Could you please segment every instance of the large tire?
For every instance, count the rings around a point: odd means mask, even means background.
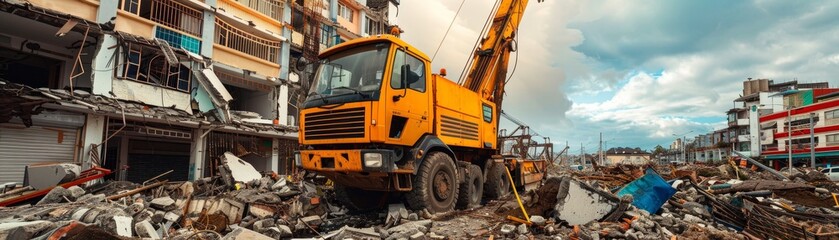
[[[346,186],[335,183],[334,187],[336,198],[339,202],[348,208],[351,212],[361,212],[380,209],[383,208],[385,199],[387,192],[366,190]]]
[[[489,199],[499,199],[503,198],[507,196],[511,193],[511,185],[506,173],[505,169],[505,165],[501,163],[496,163],[492,162],[487,171],[486,178],[483,191],[485,197]]]
[[[458,180],[456,171],[456,167],[452,158],[446,154],[441,152],[432,152],[422,163],[418,170],[413,183],[413,188],[407,195],[406,200],[409,207],[416,210],[425,209],[432,213],[448,212],[453,210],[458,196]]]
[[[459,190],[459,195],[456,207],[463,209],[474,206],[480,205],[483,193],[484,179],[483,174],[480,167],[471,163],[467,168],[465,174],[465,180],[460,183]]]

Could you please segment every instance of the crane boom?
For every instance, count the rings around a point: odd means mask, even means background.
[[[469,63],[469,69],[461,85],[477,93],[483,98],[495,103],[497,108],[500,109],[504,91],[504,86],[506,82],[507,68],[511,51],[515,51],[515,35],[527,4],[528,0],[500,0],[495,13],[491,19],[491,24],[483,38],[479,42],[479,46],[472,54]]]

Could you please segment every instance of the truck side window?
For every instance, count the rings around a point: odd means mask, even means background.
[[[484,104],[483,107],[483,120],[488,123],[491,123],[493,118],[492,107],[488,105]]]
[[[402,78],[404,73],[409,88],[420,92],[424,92],[426,87],[425,74],[425,66],[422,61],[410,55],[406,56],[405,52],[401,50],[397,50],[394,60],[393,69],[391,79],[391,87],[394,89],[403,89],[402,82]]]

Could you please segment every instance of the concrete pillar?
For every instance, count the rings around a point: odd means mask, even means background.
[[[117,5],[122,1],[99,1],[99,6],[97,10],[96,22],[101,24],[109,21],[117,15],[117,10],[119,6]]]
[[[329,6],[330,7],[329,14],[329,19],[334,22],[337,22],[338,4],[338,0],[328,0],[330,1]]]
[[[210,11],[204,11],[203,14],[202,33],[201,40],[202,40],[200,52],[202,56],[212,58],[213,54],[214,33],[215,29],[215,13]],[[205,0],[204,3],[212,7],[216,7],[217,0]]]
[[[294,125],[289,122],[288,116],[289,108],[289,84],[282,84],[279,88],[279,93],[277,99],[278,102],[277,107],[278,118],[279,124],[284,125]]]
[[[281,55],[279,59],[280,69],[279,78],[284,80],[288,80],[289,67],[290,59],[290,44],[292,32],[290,28],[285,26],[290,26],[292,13],[290,1],[285,1],[283,4],[283,19],[282,19],[284,27],[282,29],[282,36],[287,40],[282,42],[281,51]]]
[[[193,140],[191,144],[190,159],[188,178],[193,181],[199,179],[203,177],[203,171],[205,155],[205,142],[203,137],[202,137],[207,130],[201,129],[193,129]]]
[[[109,34],[104,34],[97,47],[91,66],[96,71],[91,71],[92,93],[98,95],[110,96],[112,89],[113,76],[115,76],[114,71],[118,71],[122,69],[117,67],[122,61],[123,55],[117,54],[117,50],[121,48],[110,48],[118,44],[117,38]]]
[[[128,152],[130,140],[129,137],[121,137],[120,146],[120,151],[119,152],[117,168],[120,169],[125,169],[124,167],[128,165]],[[127,176],[125,171],[119,171],[118,174],[117,179],[120,181],[125,181]]]
[[[368,23],[366,20],[366,13],[363,9],[359,11],[359,22],[358,20],[359,28],[359,35],[364,36],[365,34],[370,35],[372,35],[372,33],[367,32],[367,27]]]
[[[92,160],[90,156],[90,152],[92,149],[92,145],[98,145],[102,143],[104,139],[104,134],[106,126],[106,121],[104,116],[91,114],[87,114],[83,131],[83,135],[84,137],[82,142],[83,150],[81,153],[82,165],[82,169],[88,169],[92,167]],[[102,159],[101,152],[102,146],[98,146],[99,152],[95,153],[100,158],[99,160],[100,164]]]
[[[269,169],[274,172],[279,174],[279,156],[279,139],[275,138],[273,139],[272,148],[272,154],[269,165]]]

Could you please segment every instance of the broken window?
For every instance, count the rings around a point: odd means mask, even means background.
[[[120,77],[126,79],[158,85],[186,92],[190,92],[191,78],[191,72],[189,68],[180,64],[174,65],[170,65],[167,61],[162,51],[145,45],[129,43],[127,48],[126,60],[123,66],[123,70]]]
[[[365,17],[365,19],[367,23],[367,28],[366,30],[369,35],[372,35],[383,34],[381,23],[378,22],[373,20],[369,17]]]

